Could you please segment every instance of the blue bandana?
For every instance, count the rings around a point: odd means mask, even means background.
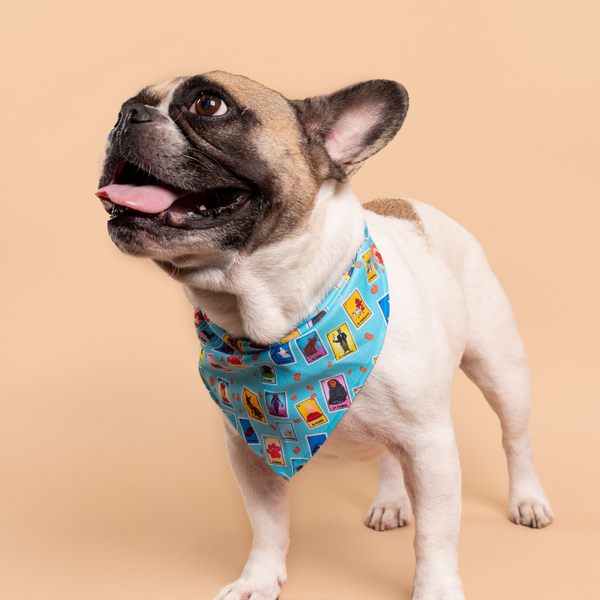
[[[328,295],[312,317],[300,325],[278,343],[269,345],[256,344],[247,338],[235,338],[213,323],[200,307],[195,310],[196,332],[201,344],[199,363],[200,375],[211,396],[249,447],[279,475],[287,480],[300,470],[320,448],[348,408],[373,368],[384,342],[389,315],[389,296],[387,278],[382,258],[365,226],[364,239],[352,265],[340,282]]]

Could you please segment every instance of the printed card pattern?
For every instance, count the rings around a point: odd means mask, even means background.
[[[365,229],[365,237],[353,263],[337,286],[333,288],[310,318],[296,327],[278,343],[268,345],[233,336],[217,326],[201,308],[196,308],[193,318],[200,343],[199,368],[201,378],[214,402],[256,455],[279,475],[287,480],[305,468],[312,458],[327,441],[328,437],[352,403],[373,367],[383,347],[390,311],[389,294],[383,258]]]

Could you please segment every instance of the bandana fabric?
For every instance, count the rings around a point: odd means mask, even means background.
[[[312,317],[300,325],[278,343],[269,345],[257,344],[246,338],[235,338],[213,323],[200,307],[195,310],[196,331],[201,345],[198,371],[212,398],[250,448],[279,475],[287,480],[297,473],[320,448],[353,401],[374,366],[384,342],[389,316],[389,295],[386,271],[381,255],[372,240],[365,225],[364,239],[352,265],[340,282],[328,295]]]

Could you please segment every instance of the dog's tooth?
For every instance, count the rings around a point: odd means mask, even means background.
[[[104,209],[110,214],[111,214],[114,206],[114,203],[110,201],[103,198],[99,198],[102,204]]]

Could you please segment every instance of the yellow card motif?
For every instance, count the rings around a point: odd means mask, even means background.
[[[245,386],[243,389],[243,402],[247,410],[249,417],[256,420],[266,424],[266,419],[263,411],[259,403],[258,396],[249,390]]]
[[[357,289],[352,294],[343,304],[344,308],[356,327],[358,328],[373,314],[364,302],[363,298]]]
[[[199,357],[199,361],[202,363],[204,363],[204,356],[205,352],[203,347],[201,345]]]
[[[286,466],[286,464],[281,445],[281,441],[277,437],[262,435],[263,439],[265,451],[269,464],[284,466]]]
[[[351,334],[347,323],[344,323],[328,333],[327,338],[335,356],[336,360],[340,360],[346,356],[351,354],[357,350],[356,344]]]
[[[324,413],[321,409],[316,400],[311,398],[297,404],[296,408],[308,426],[312,429],[328,422],[328,420]]]
[[[284,344],[299,336],[299,330],[295,329],[284,337],[279,343]]]
[[[374,267],[372,258],[371,253],[371,249],[369,251],[363,254],[362,257],[364,261],[366,269],[367,277],[368,282],[370,283],[378,277],[378,274]]]

